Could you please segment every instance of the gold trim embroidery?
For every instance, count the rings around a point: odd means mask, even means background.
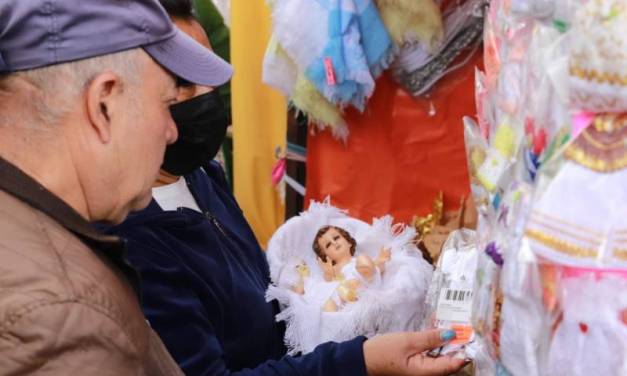
[[[623,260],[627,260],[627,249],[623,249],[615,248],[613,250],[613,256],[618,259]]]
[[[562,253],[581,258],[595,258],[597,255],[597,250],[581,247],[559,239],[539,231],[533,230],[527,230],[525,233],[528,237],[544,245]]]
[[[585,69],[575,66],[571,66],[569,70],[571,75],[579,78],[583,80],[592,81],[603,84],[606,84],[622,86],[627,86],[627,76],[622,76],[616,73],[609,73],[605,72],[601,73],[594,69]]]
[[[627,124],[627,117],[624,115],[614,115],[606,114],[604,115],[599,115],[595,118],[593,123],[595,128],[598,132],[609,133],[616,131],[622,130]]]
[[[532,213],[532,217],[534,215],[542,217],[553,222],[557,222],[572,228],[580,231],[589,233],[595,236],[600,238],[605,235],[601,232],[595,231],[573,223],[568,222],[562,219],[546,213],[542,212],[538,210],[534,210]],[[627,233],[627,230],[624,231]]]
[[[581,247],[536,230],[526,230],[525,235],[534,240],[561,253],[580,258],[596,258],[598,253],[597,250]],[[612,252],[615,259],[627,261],[627,249],[614,248]]]
[[[625,147],[625,143],[623,139],[614,142],[610,144],[605,144],[594,139],[588,132],[585,131],[580,134],[585,138],[586,142],[587,141],[592,145],[598,149],[606,151]]]
[[[553,225],[535,218],[535,220],[532,215],[531,222],[533,224],[539,225],[540,227],[544,227],[556,232],[563,234],[567,236],[584,242],[591,243],[590,245],[595,246],[601,246],[601,240],[598,236],[597,239],[592,239],[584,237],[578,234],[575,234],[567,230],[561,229]]]
[[[574,162],[585,167],[598,172],[608,173],[622,169],[627,168],[627,155],[620,158],[609,161],[607,161],[591,156],[575,144],[571,144],[565,151],[564,155],[566,159],[572,160]]]

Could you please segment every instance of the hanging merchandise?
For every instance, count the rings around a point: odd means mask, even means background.
[[[374,89],[374,81],[389,64],[393,51],[393,44],[373,1],[369,0],[335,0],[331,1],[273,0],[271,4],[275,38],[298,68],[325,98],[341,108],[351,105],[360,110],[364,109],[367,98],[371,95]]]
[[[276,37],[272,37],[265,54],[263,66],[263,82],[277,89],[284,95],[291,100],[293,106],[307,115],[311,123],[329,127],[337,139],[346,140],[348,133],[348,129],[339,108],[325,98],[298,68],[278,42]]]
[[[344,118],[344,109],[351,107],[363,112],[375,88],[375,81],[392,62],[401,45],[419,45],[427,51],[432,52],[439,48],[443,37],[442,17],[438,5],[432,0],[333,0],[329,1],[289,0],[273,0],[268,2],[273,14],[274,36],[268,47],[264,61],[263,82],[276,88],[289,98],[293,106],[307,115],[311,122],[321,128],[330,127],[335,137],[346,142],[348,135],[348,128]]]
[[[466,64],[473,54],[477,51],[482,38],[484,8],[487,4],[487,0],[468,0],[461,5],[453,5],[444,13],[443,41],[434,46],[423,43],[406,44],[402,48],[398,57],[393,65],[394,77],[398,83],[414,96],[421,96],[428,92],[437,82],[441,78],[448,73]],[[456,58],[465,53],[467,57],[451,67]]]
[[[627,2],[623,0],[530,0],[511,3],[497,0],[491,2],[484,33],[485,73],[477,74],[477,108],[479,124],[467,120],[465,130],[473,196],[478,207],[479,217],[477,247],[482,250],[473,296],[472,321],[479,347],[475,360],[478,375],[494,375],[506,372],[515,376],[554,375],[626,375],[627,369],[627,224],[623,218],[626,199],[624,191],[627,165],[627,72],[624,51],[627,40]]]
[[[396,46],[413,45],[420,44],[426,51],[433,52],[439,48],[443,37],[443,24],[441,12],[437,3],[432,0],[375,0],[380,12],[382,20],[390,34]]]

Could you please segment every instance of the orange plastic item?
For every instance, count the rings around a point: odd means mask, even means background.
[[[431,210],[431,204],[439,191],[443,191],[446,210],[455,210],[459,205],[461,197],[469,195],[469,184],[464,143],[462,117],[476,114],[474,98],[474,68],[481,63],[481,54],[477,53],[467,65],[442,79],[429,99],[414,99],[401,89],[389,76],[384,74],[377,82],[376,91],[363,114],[349,108],[345,116],[350,130],[347,146],[334,139],[328,130],[310,135],[308,139],[307,182],[306,206],[310,199],[320,201],[329,195],[333,205],[348,210],[351,216],[370,222],[375,217],[390,214],[399,222],[409,223],[414,215],[427,215]]]
[[[450,343],[453,344],[465,344],[469,342],[473,333],[473,329],[471,325],[453,325],[451,329],[456,333],[456,338]]]

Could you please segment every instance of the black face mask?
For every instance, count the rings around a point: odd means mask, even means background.
[[[180,103],[173,105],[170,109],[172,117],[177,126],[179,137],[176,142],[166,148],[162,169],[171,174],[179,176],[187,174],[204,165],[216,156],[225,138],[228,124],[228,119],[224,105],[218,91],[214,90],[210,92]]]

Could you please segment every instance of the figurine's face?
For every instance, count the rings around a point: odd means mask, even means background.
[[[347,257],[351,258],[351,243],[346,239],[334,228],[330,228],[327,232],[322,235],[318,240],[318,244],[320,248],[329,259],[335,262],[337,262]]]

